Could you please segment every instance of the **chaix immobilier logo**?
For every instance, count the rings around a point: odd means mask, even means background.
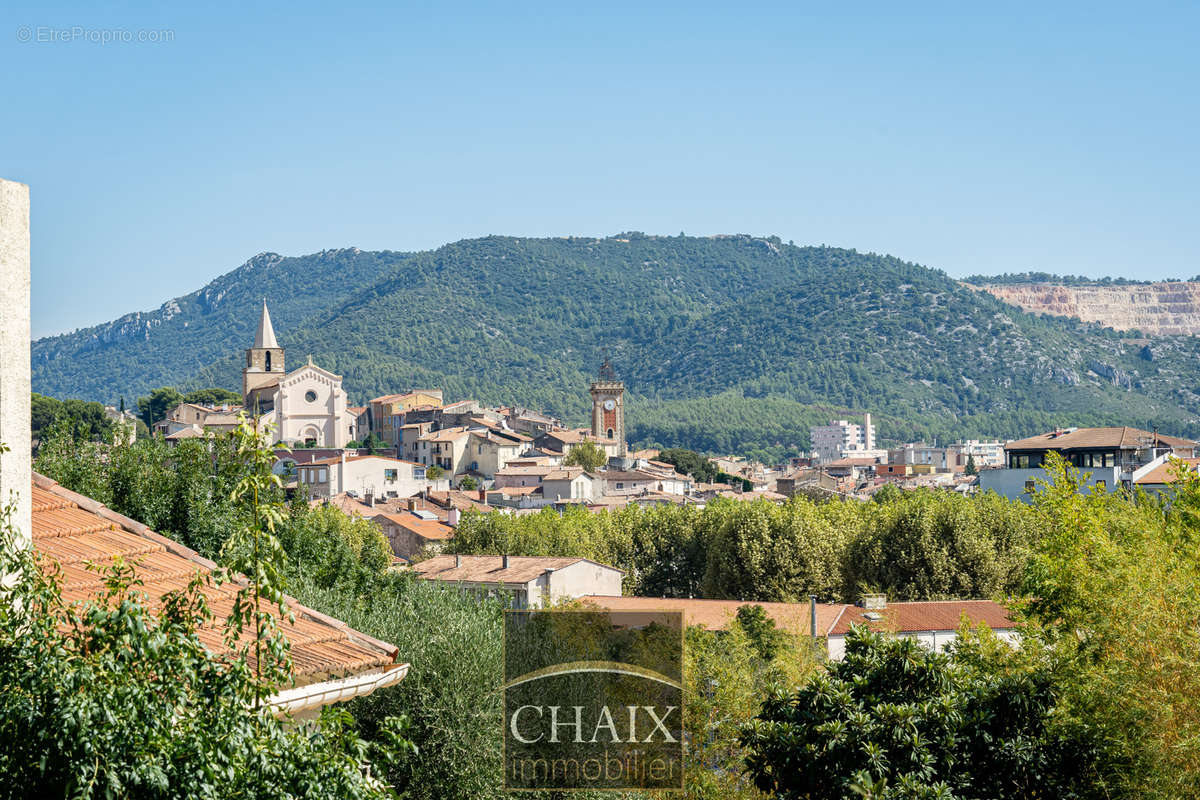
[[[504,615],[504,786],[514,790],[562,790],[683,789],[683,626],[680,612],[577,610],[513,610]]]

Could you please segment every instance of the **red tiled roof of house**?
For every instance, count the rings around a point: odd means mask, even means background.
[[[416,564],[411,568],[422,578],[451,582],[524,584],[545,573],[547,569],[560,569],[580,562],[597,563],[584,558],[572,557],[532,557],[510,556],[508,569],[503,568],[503,556],[460,555],[439,555]],[[462,559],[459,567],[456,559]]]
[[[183,589],[197,573],[210,574],[217,566],[193,551],[94,501],[64,488],[51,479],[34,474],[32,498],[32,540],[36,552],[59,565],[63,599],[69,603],[89,600],[104,590],[104,576],[87,568],[88,562],[105,568],[119,555],[134,565],[151,609],[157,608],[164,593]],[[295,625],[279,620],[279,628],[290,641],[294,680],[301,685],[394,664],[398,648],[354,630],[345,624],[287,598],[288,608],[296,615]],[[201,641],[216,655],[229,652],[224,642],[221,623],[229,615],[239,585],[206,585],[202,590],[216,618],[197,633]]]
[[[1014,627],[1006,609],[998,603],[990,600],[952,600],[947,601],[907,602],[888,603],[885,608],[873,611],[853,605],[847,606],[830,633],[836,635],[848,633],[852,624],[861,624],[877,629],[901,632],[942,631],[957,629],[964,613],[972,626],[981,622],[993,629],[1006,629]],[[878,613],[882,618],[878,621],[872,621],[866,617],[867,613]]]
[[[1177,470],[1181,467],[1186,470],[1196,471],[1200,466],[1200,458],[1183,458],[1179,459],[1170,459],[1134,481],[1138,485],[1166,485],[1176,480]]]
[[[491,506],[480,500],[477,495],[471,496],[465,491],[452,489],[448,491],[438,491],[430,490],[425,493],[425,497],[431,502],[445,508],[457,508],[461,510],[473,510],[486,512],[493,510]]]
[[[469,431],[465,428],[461,427],[454,427],[431,432],[420,437],[421,441],[436,442],[450,442],[459,440],[470,435]]]
[[[868,466],[873,466],[877,464],[876,459],[869,457],[846,457],[827,463],[821,466],[828,467]]]
[[[586,472],[581,467],[575,466],[555,468],[545,474],[543,479],[545,481],[573,480]],[[596,477],[590,473],[586,473],[589,478]]]
[[[662,610],[683,612],[685,625],[696,625],[712,630],[721,630],[726,628],[742,605],[760,605],[780,629],[793,633],[806,635],[810,633],[810,610],[808,604],[794,603],[643,597],[612,597],[591,595],[581,598],[583,602],[614,611],[655,611]],[[840,604],[817,604],[818,634],[825,635],[836,623],[846,607]]]
[[[381,517],[414,533],[426,539],[435,540],[446,540],[454,537],[453,529],[438,521],[432,520],[425,520],[405,511],[396,513],[384,513],[376,515],[376,519]]]
[[[853,624],[865,625],[874,629],[906,633],[910,632],[956,630],[964,613],[972,625],[982,622],[994,630],[1011,629],[1013,624],[1004,608],[991,600],[888,603],[886,608],[876,611],[882,618],[874,622],[865,616],[870,610],[847,604],[817,604],[817,629],[820,636],[845,635]],[[810,609],[808,603],[786,603],[722,600],[677,599],[667,598],[586,596],[581,600],[611,610],[678,610],[684,612],[685,624],[693,624],[716,630],[725,628],[742,605],[760,605],[779,628],[795,633],[807,635],[811,632]]]
[[[406,464],[415,466],[424,467],[425,465],[414,462],[387,456],[367,454],[360,454],[352,456],[346,456],[344,460],[348,463],[358,461],[369,459],[377,459],[390,462]],[[329,465],[339,463],[343,460],[341,456],[332,456],[326,458],[313,460],[302,465],[304,466],[317,465]]]
[[[556,471],[558,468],[548,465],[530,465],[514,466],[510,464],[496,471],[495,476],[500,477],[515,476],[545,475]]]
[[[527,495],[540,494],[543,490],[541,485],[534,486],[515,486],[497,487],[488,491],[499,493],[506,496],[523,496]]]
[[[1004,446],[1006,451],[1034,450],[1067,450],[1085,448],[1110,448],[1133,449],[1148,445],[1156,436],[1153,432],[1126,426],[1120,427],[1101,427],[1079,428],[1069,431],[1051,432],[1010,442]],[[1197,442],[1182,438],[1157,434],[1157,444],[1185,448],[1194,446]]]

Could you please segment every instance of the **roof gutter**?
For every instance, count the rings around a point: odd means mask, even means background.
[[[319,707],[368,695],[378,689],[397,684],[407,675],[410,664],[401,663],[343,678],[330,680],[281,691],[266,699],[266,703],[275,717],[282,717],[289,714],[295,715]]]

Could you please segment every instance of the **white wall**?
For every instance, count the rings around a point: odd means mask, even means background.
[[[923,631],[897,634],[907,638],[915,638],[923,647],[938,652],[944,651],[947,646],[957,638],[957,630],[943,630],[941,631]],[[827,650],[829,661],[840,661],[845,657],[846,635],[834,635],[827,637]],[[1019,643],[1020,637],[1015,629],[994,629],[993,632],[1003,641],[1015,646]]]
[[[1026,481],[1048,480],[1048,475],[1042,467],[1028,469],[982,469],[979,474],[979,491],[993,491],[1007,498],[1031,503],[1032,497],[1026,490]],[[1094,487],[1099,480],[1106,480],[1106,489],[1110,493],[1121,487],[1119,467],[1110,468],[1091,468],[1086,484],[1088,488]]]
[[[563,599],[572,599],[589,595],[621,596],[621,573],[616,569],[586,561],[580,561],[542,576],[545,581],[542,585],[548,589],[550,603]]]
[[[0,505],[14,501],[15,509],[10,521],[18,533],[20,544],[31,544],[31,435],[30,266],[29,187],[23,184],[0,179],[0,441],[10,449],[0,456]]]

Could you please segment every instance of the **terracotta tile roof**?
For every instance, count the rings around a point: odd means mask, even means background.
[[[366,406],[348,406],[346,411],[355,416],[359,416],[366,412],[367,408]]]
[[[1078,428],[1071,431],[1051,432],[1010,442],[1005,445],[1005,450],[1067,450],[1085,448],[1108,448],[1135,449],[1144,446],[1156,437],[1154,433],[1140,429],[1125,426],[1121,427],[1104,427]],[[1189,448],[1197,444],[1191,440],[1158,434],[1157,442],[1162,445],[1181,448]]]
[[[408,530],[426,539],[435,540],[446,540],[454,537],[453,529],[438,521],[423,519],[407,512],[377,514],[374,519],[382,518]]]
[[[203,437],[207,434],[203,431],[193,427],[188,427],[167,435],[163,438],[170,440],[177,439],[182,439]]]
[[[827,463],[821,466],[828,467],[872,466],[877,463],[875,458],[865,457],[845,457]]]
[[[103,590],[104,576],[87,568],[88,561],[103,568],[120,555],[135,565],[150,607],[156,609],[163,594],[184,588],[196,573],[211,573],[216,565],[189,549],[94,501],[66,489],[49,478],[34,474],[32,498],[32,535],[34,547],[40,555],[59,564],[64,599],[69,603],[87,601]],[[290,640],[296,686],[394,664],[397,647],[355,631],[344,623],[309,609],[288,597],[288,606],[297,618],[294,626],[281,621],[280,628]],[[219,587],[210,585],[202,589],[217,620],[199,631],[200,640],[215,654],[228,653],[220,626],[231,611],[238,587],[228,584]]]
[[[973,625],[981,622],[993,629],[1008,629],[1014,626],[1003,606],[991,600],[958,600],[952,601],[908,602],[888,603],[886,607],[873,612],[882,616],[882,620],[873,623],[865,616],[870,610],[849,604],[829,634],[838,635],[849,633],[850,624],[865,624],[872,628],[902,632],[940,631],[957,629],[964,613]]]
[[[470,435],[466,428],[449,428],[429,433],[419,438],[423,441],[434,442],[448,442],[457,441]]]
[[[718,496],[737,500],[748,501],[763,499],[773,502],[781,503],[787,500],[787,496],[779,493],[765,490],[758,490],[747,492],[738,492],[731,490],[724,490],[716,492]]]
[[[457,508],[461,510],[492,511],[492,507],[481,501],[478,494],[472,495],[463,490],[452,490],[446,491],[427,491],[424,496],[432,503],[445,508]]]
[[[471,435],[477,438],[497,444],[501,446],[518,446],[532,441],[530,437],[517,433],[509,431],[488,429],[484,430],[475,430],[471,431]]]
[[[660,477],[648,473],[637,471],[616,471],[610,470],[599,473],[597,475],[607,481],[653,482],[660,479]]]
[[[494,475],[498,477],[513,476],[545,475],[557,471],[557,468],[549,465],[544,465],[512,466],[510,462],[510,465],[496,471]]]
[[[412,568],[420,578],[450,582],[488,583],[502,583],[509,584],[526,583],[545,573],[547,569],[560,569],[582,562],[598,564],[588,559],[573,557],[530,557],[510,556],[508,569],[503,568],[503,556],[456,555],[440,555],[415,564]],[[461,559],[461,566],[456,566],[456,559]]]
[[[685,625],[696,625],[712,630],[725,629],[743,605],[760,605],[779,628],[794,633],[806,635],[810,633],[810,609],[807,603],[749,602],[733,600],[718,600],[642,597],[611,597],[594,595],[581,598],[583,602],[607,609],[619,611],[646,611],[663,610],[683,612]],[[825,635],[835,624],[845,609],[843,604],[817,604],[818,635]]]
[[[552,471],[546,473],[543,478],[544,481],[572,480],[585,473],[582,467],[573,466],[553,469]],[[594,475],[587,473],[588,478],[594,478]]]
[[[1156,467],[1133,482],[1139,485],[1166,485],[1175,480],[1180,461],[1188,469],[1195,471],[1200,467],[1200,458],[1183,458],[1170,460]]]
[[[818,636],[845,635],[853,624],[863,624],[873,628],[905,633],[910,632],[952,630],[958,629],[961,616],[964,612],[972,624],[984,623],[993,629],[1011,629],[1013,625],[1004,608],[991,600],[888,603],[887,607],[876,612],[883,618],[876,623],[864,616],[869,610],[848,604],[817,604]],[[684,613],[685,623],[718,630],[726,627],[742,605],[760,605],[781,629],[806,635],[810,633],[810,609],[807,603],[748,602],[729,600],[665,599],[649,597],[605,597],[592,595],[580,599],[603,608],[618,610],[678,610]]]
[[[506,496],[519,496],[539,494],[543,491],[541,484],[536,486],[497,487],[488,491],[499,493]]]
[[[346,456],[345,460],[347,463],[369,459],[377,459],[390,462],[406,464],[424,467],[425,465],[388,456],[361,454],[360,455]],[[326,458],[313,460],[304,464],[304,466],[315,465],[329,465],[339,463],[343,460],[341,456],[332,456]]]

